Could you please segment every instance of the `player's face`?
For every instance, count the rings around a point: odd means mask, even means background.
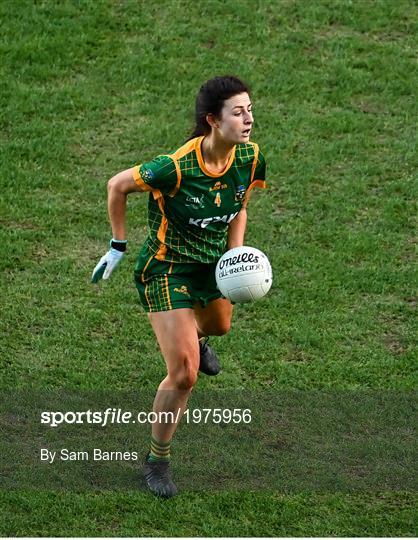
[[[222,136],[224,140],[234,144],[249,142],[251,130],[253,123],[252,106],[250,98],[247,93],[242,93],[234,96],[225,101],[222,111],[221,117],[218,121],[219,127],[219,132]]]

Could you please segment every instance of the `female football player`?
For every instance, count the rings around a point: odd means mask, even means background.
[[[212,78],[200,88],[196,100],[196,126],[191,138],[177,150],[118,173],[108,183],[108,209],[113,235],[109,250],[101,259],[93,271],[92,282],[108,279],[126,251],[125,213],[127,194],[135,192],[149,192],[148,213],[149,234],[139,254],[135,269],[135,279],[141,303],[147,313],[167,366],[167,375],[159,386],[153,406],[154,413],[172,412],[173,420],[153,424],[150,451],[146,457],[145,476],[148,487],[157,495],[168,498],[178,492],[170,473],[170,444],[200,370],[209,375],[216,375],[220,370],[219,359],[207,343],[207,337],[224,335],[230,329],[233,305],[217,290],[214,271],[217,261],[226,250],[243,245],[247,219],[246,207],[251,190],[256,186],[265,187],[265,161],[256,143],[250,141],[253,117],[249,88],[244,82],[232,75]]]

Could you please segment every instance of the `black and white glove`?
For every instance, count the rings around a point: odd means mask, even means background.
[[[123,257],[126,251],[127,241],[124,241],[112,239],[110,242],[110,248],[108,252],[102,257],[94,269],[92,274],[91,283],[98,283],[99,279],[107,280],[110,276],[113,271],[119,263]]]

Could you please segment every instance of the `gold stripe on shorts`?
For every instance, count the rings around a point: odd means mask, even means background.
[[[153,255],[151,255],[146,264],[144,267],[143,271],[141,275],[141,281],[144,282],[145,278],[145,272],[147,268],[153,257]]]
[[[151,301],[147,292],[148,287],[148,283],[147,285],[146,283],[144,293],[151,313],[152,309]]]
[[[168,278],[166,274],[165,277],[165,284],[167,297],[169,309],[172,310],[172,304],[171,304],[169,288],[168,283]]]

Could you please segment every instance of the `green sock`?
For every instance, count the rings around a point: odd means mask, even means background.
[[[165,442],[158,441],[151,436],[151,449],[148,458],[149,461],[170,461],[170,451],[171,441]]]

